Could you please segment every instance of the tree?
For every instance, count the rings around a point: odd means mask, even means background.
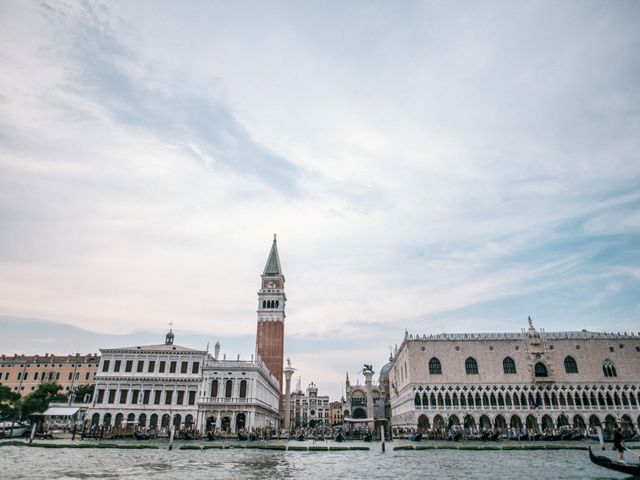
[[[81,385],[77,387],[74,391],[69,393],[67,396],[68,399],[71,394],[75,394],[75,403],[83,403],[86,396],[89,395],[89,399],[94,395],[95,385],[84,384],[86,385]]]
[[[13,420],[17,418],[17,411],[14,405],[16,401],[20,398],[20,394],[12,391],[10,387],[5,386],[0,383],[0,421]]]
[[[45,383],[38,386],[38,388],[32,393],[27,396],[20,402],[21,418],[25,419],[30,415],[34,413],[41,413],[46,410],[51,402],[66,402],[67,400],[66,395],[58,393],[62,388],[62,386],[52,383]]]

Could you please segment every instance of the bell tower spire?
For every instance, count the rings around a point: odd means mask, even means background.
[[[258,293],[257,327],[256,346],[256,356],[262,360],[270,371],[278,380],[281,393],[283,384],[284,348],[284,328],[286,296],[284,290],[285,279],[283,275],[278,252],[276,234],[274,234],[273,242],[270,249],[265,267],[261,276],[261,287]]]

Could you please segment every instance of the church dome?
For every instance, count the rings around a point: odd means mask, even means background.
[[[392,365],[392,362],[389,362],[382,367],[380,371],[380,379],[389,377],[389,373]]]

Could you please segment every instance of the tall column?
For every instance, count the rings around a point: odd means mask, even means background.
[[[291,378],[296,369],[292,368],[290,359],[288,357],[287,361],[287,365],[284,370],[285,380],[285,404],[284,427],[285,429],[290,430],[290,422],[291,418],[290,405],[290,398]]]
[[[372,433],[374,433],[374,428],[375,428],[373,419],[374,417],[374,409],[372,387],[372,379],[374,372],[370,365],[365,365],[363,372],[365,376],[365,383],[367,395],[367,418],[371,419],[369,427]]]

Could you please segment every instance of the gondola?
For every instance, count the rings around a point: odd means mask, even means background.
[[[249,435],[241,433],[238,433],[238,440],[241,441],[245,441],[249,440]]]
[[[151,437],[149,433],[143,432],[135,432],[134,434],[134,438],[137,440],[149,440]]]
[[[299,434],[301,435],[298,435],[296,439],[298,440],[296,441],[305,441],[305,437],[304,434]]]
[[[219,438],[221,437],[213,432],[208,432],[207,437],[209,441],[213,441],[221,439]]]
[[[342,442],[344,441],[344,437],[342,433],[337,433],[334,439],[335,442]]]
[[[372,440],[372,434],[370,433],[368,433],[363,437],[363,441],[367,442],[371,442]]]
[[[589,449],[589,453],[590,459],[593,463],[606,468],[627,474],[635,476],[640,476],[640,464],[629,464],[614,460],[611,459],[605,456],[594,455],[590,446]]]
[[[420,432],[416,433],[412,433],[409,437],[409,440],[414,441],[421,441],[422,437],[422,433]]]

